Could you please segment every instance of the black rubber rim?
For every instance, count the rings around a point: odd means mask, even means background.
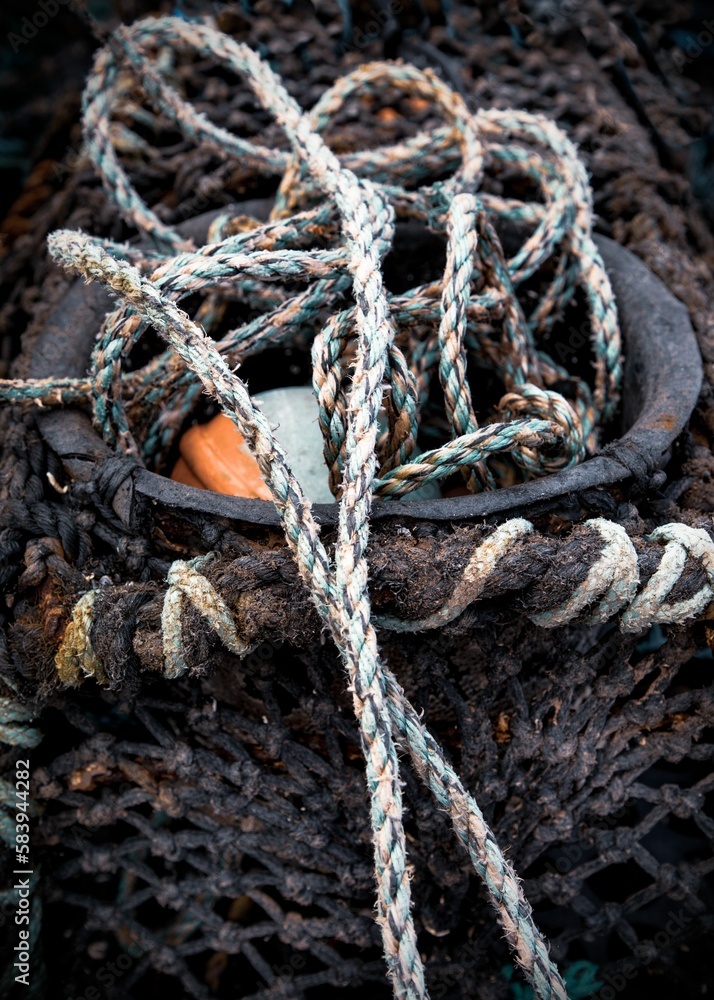
[[[399,517],[425,521],[474,521],[497,515],[514,515],[590,489],[614,485],[631,477],[649,477],[665,464],[671,445],[687,423],[699,394],[704,373],[696,340],[686,309],[634,255],[608,238],[597,235],[596,240],[615,291],[625,346],[625,367],[622,414],[624,434],[596,456],[573,468],[538,480],[488,493],[426,501],[374,501],[372,519]],[[29,373],[32,378],[81,377],[86,373],[96,333],[112,299],[101,286],[77,281],[54,310],[36,344]],[[158,504],[188,515],[198,513],[259,525],[280,524],[279,513],[270,501],[233,497],[183,485],[139,467],[127,487],[132,495],[115,502],[125,510],[136,501]],[[87,482],[113,454],[91,425],[88,415],[75,409],[62,409],[39,415],[38,421],[44,437],[74,478]],[[315,519],[322,524],[336,523],[338,504],[314,504]],[[200,240],[213,212],[180,227]]]

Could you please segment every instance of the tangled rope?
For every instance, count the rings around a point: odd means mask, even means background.
[[[612,291],[591,235],[592,209],[587,177],[571,143],[549,120],[523,112],[471,111],[434,75],[403,64],[370,64],[338,81],[308,114],[300,109],[271,69],[249,49],[205,25],[161,17],[120,29],[98,56],[84,99],[86,147],[123,216],[152,241],[157,251],[116,245],[73,232],[56,232],[48,242],[55,261],[113,289],[121,303],[102,325],[88,378],[1,383],[0,393],[9,402],[90,405],[105,441],[140,460],[159,466],[204,389],[234,422],[255,456],[274,499],[302,579],[343,657],[361,734],[371,806],[378,919],[395,996],[411,1000],[428,996],[412,916],[397,740],[404,740],[416,771],[444,809],[488,891],[515,958],[539,997],[565,997],[565,988],[517,880],[477,807],[379,654],[368,587],[367,550],[371,496],[400,496],[424,484],[462,473],[470,490],[489,489],[572,466],[595,447],[598,427],[614,413],[620,377],[620,339]],[[213,222],[207,245],[197,248],[146,206],[116,157],[112,116],[124,95],[128,62],[154,108],[186,137],[281,181],[271,218],[265,225],[225,214]],[[232,368],[246,356],[313,336],[313,377],[331,487],[340,504],[335,551],[326,551],[308,501],[267,421]],[[219,129],[169,87],[148,55],[153,50],[190,50],[245,76],[260,104],[272,114],[288,138],[290,150],[267,148]],[[431,102],[447,124],[388,148],[336,156],[320,136],[354,95],[377,95],[386,87]],[[202,610],[225,644],[240,656],[246,649],[226,605],[193,564],[173,567],[162,621],[164,652],[175,677],[183,672],[180,612],[186,598]],[[396,221],[413,220],[444,236],[447,256],[443,278],[395,295],[385,289],[382,268],[394,240]],[[594,389],[555,362],[538,346],[578,290],[588,307],[595,364]],[[61,648],[62,675],[103,675],[90,639],[94,599],[91,591],[76,605]],[[500,419],[479,426],[467,371],[469,361],[491,370],[507,389],[494,412]],[[439,377],[450,440],[417,456],[417,438],[435,373]],[[487,190],[487,169],[500,176],[514,175],[536,188],[540,201],[524,202]],[[164,339],[168,349],[138,369],[128,370],[127,355],[150,327]],[[612,571],[596,615],[613,613],[631,599],[634,576],[620,582]],[[531,230],[514,256],[507,260],[495,228],[498,222]],[[219,335],[227,304],[235,299],[260,315]],[[545,624],[557,624],[592,602],[592,581]],[[679,557],[674,557],[634,617],[651,615]],[[517,293],[537,279],[546,287],[527,313]],[[177,304],[194,293],[203,296],[194,321]],[[615,536],[608,538],[609,566],[627,549]],[[286,300],[285,283],[313,282]],[[459,594],[443,614],[458,613]],[[387,432],[379,433],[380,411],[386,415]],[[342,308],[350,289],[354,304]]]
[[[547,119],[523,112],[469,111],[462,100],[432,74],[402,64],[373,64],[340,79],[302,119],[314,142],[353,97],[375,96],[387,88],[430,102],[448,125],[391,147],[344,155],[333,169],[360,174],[365,209],[373,219],[374,263],[387,256],[394,234],[394,220],[420,222],[445,237],[446,263],[443,279],[384,297],[390,332],[379,393],[389,430],[378,436],[375,494],[395,497],[464,469],[469,489],[490,488],[573,465],[595,446],[598,426],[614,413],[620,376],[620,336],[611,288],[592,238],[591,197],[585,172],[569,139]],[[359,307],[341,308],[356,261],[339,233],[341,206],[328,197],[318,172],[305,167],[297,150],[267,149],[217,128],[168,86],[148,58],[147,48],[191,49],[247,76],[264,108],[278,110],[245,48],[201,25],[170,18],[145,21],[120,30],[100,53],[85,94],[84,123],[87,148],[122,215],[171,257],[109,244],[108,249],[133,260],[173,302],[199,292],[205,296],[196,318],[208,332],[217,332],[227,301],[239,300],[262,315],[219,336],[217,349],[233,364],[264,349],[313,337],[314,382],[331,488],[340,496],[346,451],[348,385]],[[198,249],[165,224],[142,201],[122,167],[113,146],[112,114],[127,105],[126,78],[120,72],[122,58],[130,62],[154,106],[187,137],[253,167],[263,176],[282,176],[270,222],[266,224],[225,215],[214,221],[207,245]],[[88,379],[1,384],[0,393],[12,401],[40,400],[46,405],[90,402],[105,441],[158,467],[196,403],[199,389],[195,376],[168,350],[135,371],[126,371],[126,356],[147,328],[126,303],[106,320]],[[537,345],[580,289],[588,305],[595,360],[595,390],[568,373]],[[434,374],[442,385],[447,432],[454,439],[415,458],[416,442]],[[507,391],[484,427],[478,426],[468,378],[469,364],[492,369]],[[489,192],[487,182],[493,174],[535,187],[539,201],[524,202]],[[511,260],[506,258],[493,224],[518,225],[528,234]],[[518,291],[537,276],[544,284],[543,294],[527,316]],[[311,277],[315,282],[296,294],[276,283]],[[451,171],[451,178],[428,185],[419,182]],[[315,241],[338,243],[332,249],[314,249]],[[122,146],[131,146],[123,129]]]

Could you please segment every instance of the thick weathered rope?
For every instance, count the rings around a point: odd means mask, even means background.
[[[471,112],[436,76],[403,64],[366,66],[335,84],[308,115],[291,99],[274,73],[250,49],[202,25],[164,17],[120,29],[98,58],[86,92],[84,113],[87,148],[122,213],[159,247],[165,256],[119,248],[70,231],[55,233],[49,243],[55,260],[115,290],[123,304],[105,321],[88,379],[2,383],[2,394],[12,402],[38,400],[47,405],[90,402],[105,440],[140,458],[159,460],[204,388],[233,420],[255,455],[271,490],[299,570],[344,659],[366,760],[377,883],[377,914],[396,997],[411,999],[427,995],[412,917],[396,738],[406,741],[416,770],[448,813],[487,888],[516,959],[539,997],[565,997],[565,989],[517,881],[478,809],[380,657],[371,613],[366,555],[371,497],[399,495],[462,470],[471,489],[492,488],[512,479],[515,468],[532,477],[570,466],[584,457],[602,420],[613,414],[620,372],[620,342],[612,291],[590,234],[592,209],[587,179],[571,143],[550,121],[522,112]],[[215,222],[208,245],[197,249],[145,206],[116,157],[109,123],[122,91],[120,57],[134,67],[151,103],[186,136],[282,179],[270,222],[234,228],[230,217]],[[249,353],[289,341],[309,330],[315,332],[315,380],[331,484],[341,500],[335,550],[327,553],[307,500],[267,422],[231,366]],[[272,113],[289,139],[291,152],[260,147],[213,125],[168,87],[147,56],[154,47],[190,48],[244,75],[262,105]],[[448,127],[386,149],[337,158],[320,137],[344,102],[358,91],[374,95],[387,85],[431,101],[445,117]],[[381,265],[393,242],[396,219],[417,220],[446,235],[447,261],[444,279],[395,296],[385,292]],[[226,645],[239,655],[246,651],[227,608],[193,563],[173,567],[162,624],[165,653],[176,676],[183,671],[180,615],[185,599],[200,608]],[[596,367],[594,392],[542,352],[536,342],[580,286],[589,308]],[[92,592],[79,600],[65,634],[61,656],[101,682],[101,664],[91,645]],[[467,356],[492,367],[507,389],[498,408],[504,419],[478,427],[467,379]],[[441,382],[452,440],[414,458],[420,415],[435,367]],[[214,341],[176,303],[197,291],[206,296],[196,318],[210,331],[222,316],[222,299],[238,298],[264,314]],[[480,190],[487,160],[520,173],[538,186],[543,204],[526,204]],[[127,353],[150,325],[166,340],[169,350],[136,372],[125,370]],[[532,227],[516,256],[507,261],[490,217]],[[551,259],[554,271],[536,308],[527,316],[516,292]],[[272,285],[298,278],[314,282],[286,303]],[[619,607],[628,591],[611,578],[601,608]],[[338,243],[330,249],[312,249],[316,235]],[[450,168],[449,180],[413,186]],[[389,430],[380,437],[377,420],[384,406]],[[354,306],[335,310],[351,287]],[[486,464],[495,454],[510,456],[511,463]]]
[[[539,627],[552,628],[575,622],[592,625],[615,619],[621,632],[644,633],[654,624],[680,624],[703,615],[714,600],[714,539],[706,530],[679,523],[664,524],[643,538],[661,550],[658,566],[642,583],[639,554],[624,527],[605,518],[588,519],[582,526],[603,543],[581,583],[574,588],[571,596],[544,612],[525,613]],[[186,600],[198,611],[217,638],[236,655],[245,657],[260,644],[260,636],[243,639],[234,610],[204,573],[220,558],[213,552],[188,561],[176,560],[171,564],[162,601],[163,673],[169,680],[184,675],[189,668],[182,635]],[[429,617],[413,620],[384,615],[374,616],[381,629],[416,632],[444,627],[481,599],[498,578],[503,560],[517,556],[524,540],[540,537],[530,520],[515,517],[503,523],[476,544],[448,599]],[[103,585],[100,589],[89,590],[78,599],[54,660],[63,683],[74,686],[90,675],[102,683],[110,682],[92,642],[92,632],[98,625],[97,599],[100,594],[105,617],[114,597],[121,597],[124,587]],[[668,597],[681,584],[688,559],[704,576],[697,589],[685,598],[673,601]],[[516,590],[524,583],[517,578],[510,584]],[[23,709],[15,705],[14,712],[23,713]]]
[[[603,623],[618,615],[618,627],[625,632],[642,632],[654,624],[678,624],[701,615],[714,599],[714,541],[704,529],[674,522],[657,528],[646,538],[664,546],[659,566],[641,588],[637,551],[624,528],[616,523],[602,518],[585,521],[585,526],[595,530],[602,538],[604,545],[582,581],[565,602],[546,611],[527,615],[531,621],[544,628],[555,628],[576,620],[589,625]],[[513,552],[519,541],[535,532],[533,524],[524,518],[514,518],[497,527],[490,536],[476,547],[447,601],[436,611],[422,620],[408,620],[385,616],[378,618],[380,626],[399,631],[421,631],[443,627],[476,601],[499,571],[499,562]],[[689,557],[696,560],[705,574],[705,580],[693,595],[678,601],[667,601],[680,580]]]

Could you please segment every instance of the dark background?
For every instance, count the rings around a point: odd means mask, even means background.
[[[44,160],[63,161],[78,116],[82,84],[88,70],[96,42],[83,20],[65,4],[31,40],[19,45],[11,36],[21,32],[24,19],[40,10],[39,0],[4,0],[0,9],[0,220],[5,218],[35,166]],[[682,2],[607,3],[602,1],[610,16],[631,35],[646,37],[649,25],[665,25],[664,45],[684,49],[694,43],[705,21],[714,17],[714,2]],[[527,21],[539,19],[539,8],[544,8],[549,0],[491,1],[478,4],[483,13],[484,31],[495,35],[509,33],[515,36],[527,34]],[[210,2],[189,4],[146,0],[88,0],[89,10],[104,23],[129,22],[146,14],[215,8]],[[682,74],[700,83],[703,103],[714,107],[714,46],[708,45],[702,53],[683,67]],[[426,0],[425,4],[405,4],[399,17],[406,31],[417,27],[428,37],[428,22],[444,22],[439,0]],[[352,0],[352,16],[355,30],[386,0]],[[584,4],[579,0],[552,0],[564,5],[565,14],[577,15]],[[334,0],[334,17],[344,21],[344,6],[349,0]],[[572,24],[560,30],[565,34],[580,31],[574,15]],[[4,222],[0,231],[13,236],[13,223]],[[705,167],[713,158],[709,146],[702,154]],[[250,18],[249,8],[237,2],[234,8]],[[298,3],[285,3],[286,9],[294,10]],[[319,9],[329,11],[329,4],[322,3]],[[383,54],[391,55],[388,43]]]

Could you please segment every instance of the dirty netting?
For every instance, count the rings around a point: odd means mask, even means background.
[[[5,699],[2,737],[32,746],[35,996],[143,998],[159,988],[169,996],[279,998],[392,995],[382,958],[391,933],[398,944],[389,969],[414,997],[422,961],[431,997],[524,997],[528,994],[481,879],[454,836],[451,818],[408,766],[400,768],[417,956],[404,960],[410,921],[383,936],[375,920],[374,819],[365,787],[363,743],[341,662],[277,529],[163,514],[127,529],[110,503],[137,460],[167,469],[181,424],[202,402],[177,365],[171,370],[172,420],[161,420],[168,384],[140,381],[143,367],[160,348],[121,309],[112,319],[133,348],[123,375],[113,355],[100,357],[101,392],[82,379],[42,388],[45,403],[91,404],[106,441],[129,459],[110,460],[97,478],[66,492],[63,464],[45,445],[28,406],[4,407],[2,579],[8,594],[1,660],[6,689],[39,710],[40,743]],[[380,628],[380,653],[485,814],[495,840],[516,868],[552,957],[531,960],[530,974],[540,995],[562,995],[555,962],[571,997],[699,993],[709,983],[707,941],[713,923],[712,700],[709,623],[655,625],[643,636],[607,624],[534,628],[546,589],[534,572],[523,594],[481,602],[438,629],[415,634]],[[369,48],[358,8],[351,42],[335,9],[293,10],[258,3],[252,15],[228,4],[210,8],[222,30],[266,56],[305,108],[366,58],[400,55],[420,68],[433,67],[472,108],[494,108],[493,123],[511,107],[549,115],[577,141],[591,175],[600,228],[638,253],[688,306],[707,367],[711,364],[712,232],[696,195],[705,189],[707,119],[661,23],[591,2],[561,7],[503,5],[433,14],[429,28],[407,11]],[[165,289],[195,294],[202,272],[180,232],[181,222],[231,201],[272,198],[289,148],[263,108],[205,57],[172,62],[164,48],[156,64],[173,87],[216,124],[248,136],[275,156],[275,184],[253,163],[177,135],[159,75],[143,79],[161,109],[151,114],[128,33],[113,74],[96,77],[86,113],[95,126],[91,163],[69,124],[63,167],[39,163],[5,225],[3,333],[7,355],[23,345],[9,376],[26,376],[35,340],[73,279],[48,265],[44,247],[49,232],[83,230],[109,241],[96,252],[76,234],[54,238],[55,255],[131,282],[111,256],[138,226],[184,260],[154,277]],[[479,246],[486,248],[471,307],[459,287],[456,249],[452,327],[434,335],[442,357],[467,308],[492,310],[472,317],[470,349],[512,392],[538,382],[542,397],[522,393],[499,425],[523,435],[485,464],[482,436],[464,456],[437,445],[419,467],[427,479],[436,466],[472,490],[500,486],[580,460],[613,409],[619,375],[618,333],[604,294],[575,303],[589,312],[597,365],[594,379],[534,350],[518,311],[525,301],[534,330],[546,335],[594,259],[573,242],[515,296],[506,294],[498,240],[479,215]],[[673,453],[665,478],[588,494],[537,523],[544,571],[560,531],[574,521],[605,518],[641,539],[656,524],[702,525],[712,508],[710,367],[699,407]],[[442,372],[438,352],[398,343],[390,359],[391,396],[402,400],[379,443],[380,489],[389,496],[414,448],[416,414],[448,434],[480,434],[457,349]],[[368,554],[376,615],[389,610],[406,535],[429,555],[408,586],[425,615],[442,605],[464,560],[462,528],[395,521]],[[215,552],[219,568],[204,573],[225,595],[240,587],[251,654],[244,657],[226,625],[218,641],[192,606],[183,606],[183,649],[168,672],[160,627],[162,584],[172,563]],[[349,108],[334,135],[344,162],[377,145],[407,144],[441,124],[418,76],[402,69],[413,89]],[[561,191],[546,158],[532,152],[489,180],[490,209],[508,218],[516,203],[535,205],[530,222],[543,222],[533,183],[584,212],[577,175]],[[323,426],[333,491],[339,495],[350,447],[342,372],[350,347],[333,323],[335,350],[323,341]],[[349,294],[333,241],[337,221],[318,203],[290,236],[325,240],[310,264],[323,298]],[[250,326],[258,310],[282,306],[255,262],[244,299],[228,319]],[[572,588],[580,584],[595,543],[584,534],[556,549]],[[102,625],[83,646],[76,600],[94,579]],[[227,330],[225,305],[213,295],[190,303],[205,327]],[[222,230],[219,214],[213,232],[254,253],[255,219]],[[477,210],[467,199],[451,222],[454,247],[473,228]],[[293,167],[278,197],[310,202],[309,182]],[[673,598],[690,599],[707,580],[692,560]],[[400,198],[418,218],[421,177],[407,176]],[[409,288],[436,280],[428,267],[424,274],[396,274],[407,310]],[[315,285],[297,287],[306,318],[325,319],[308,296]],[[437,228],[449,205],[436,198],[427,221]],[[437,147],[425,172],[454,167]],[[295,349],[296,381],[308,380],[311,368]],[[133,250],[130,264],[153,269],[149,251]],[[436,407],[426,376],[431,369],[445,404]],[[112,138],[99,119],[114,99]],[[418,302],[420,321],[433,323],[428,296]],[[3,774],[13,774],[16,745],[3,757]],[[409,404],[410,370],[424,380]],[[101,189],[97,163],[121,207]],[[564,233],[548,231],[544,241],[556,249]],[[230,274],[221,272],[215,286],[226,296]],[[561,163],[577,170],[564,144]],[[0,871],[8,886],[13,858]]]

